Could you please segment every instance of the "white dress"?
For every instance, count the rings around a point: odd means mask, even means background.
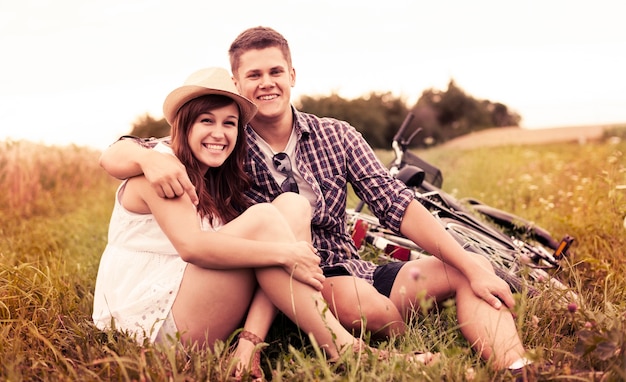
[[[120,204],[120,197],[127,183],[123,182],[117,191],[108,234],[108,243],[101,258],[95,287],[94,300],[93,321],[99,329],[115,329],[135,334],[138,342],[142,343],[145,337],[154,342],[164,321],[168,315],[177,296],[187,263],[182,260],[169,240],[163,232],[152,214],[139,214],[128,211]],[[213,230],[206,220],[200,223],[203,230]]]

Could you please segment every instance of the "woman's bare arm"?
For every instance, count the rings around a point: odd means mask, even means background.
[[[139,176],[128,180],[121,201],[125,208],[136,213],[152,213],[162,229],[182,259],[199,267],[211,269],[227,269],[273,267],[277,266],[283,268],[296,279],[310,285],[319,291],[322,287],[323,275],[319,266],[320,259],[311,243],[304,241],[297,241],[277,223],[274,216],[266,210],[250,211],[254,208],[264,208],[264,204],[253,206],[236,219],[227,224],[219,232],[201,231],[198,213],[187,195],[173,199],[166,199],[157,196],[144,176]]]

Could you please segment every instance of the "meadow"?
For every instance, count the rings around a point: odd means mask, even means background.
[[[185,354],[169,346],[140,345],[123,333],[98,331],[91,322],[93,292],[99,259],[106,244],[108,224],[115,190],[120,181],[111,178],[97,165],[99,151],[77,146],[47,146],[21,141],[0,142],[0,266],[0,381],[219,381],[228,379],[228,343],[218,343],[211,349],[189,348]],[[445,190],[459,197],[471,196],[535,222],[558,237],[568,234],[576,237],[572,255],[559,275],[581,297],[576,307],[559,305],[549,292],[533,298],[519,295],[515,311],[521,336],[529,351],[529,356],[538,362],[552,361],[556,376],[576,370],[602,371],[604,381],[626,380],[626,129],[615,129],[599,142],[514,146],[465,150],[430,149],[418,153],[443,170]],[[322,381],[477,381],[506,379],[505,375],[497,373],[475,355],[463,339],[454,318],[455,304],[449,303],[428,314],[413,318],[405,335],[372,345],[387,349],[423,349],[442,353],[440,361],[434,366],[411,365],[402,360],[383,361],[347,355],[342,367],[326,364],[316,346],[284,320],[277,320],[263,358],[266,375],[273,380]],[[574,380],[593,380],[590,376],[570,377]]]

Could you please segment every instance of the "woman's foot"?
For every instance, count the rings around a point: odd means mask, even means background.
[[[261,351],[266,345],[262,339],[253,333],[245,330],[239,334],[239,341],[232,357],[237,358],[237,364],[233,374],[234,380],[241,380],[244,375],[249,375],[253,381],[263,381],[264,377],[261,365]]]

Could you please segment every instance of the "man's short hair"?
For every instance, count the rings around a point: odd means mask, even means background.
[[[228,51],[229,55],[232,74],[236,76],[239,65],[241,55],[246,52],[253,49],[263,49],[271,47],[279,47],[290,68],[292,67],[292,63],[290,49],[287,40],[279,33],[271,28],[259,26],[250,28],[238,35],[231,45]]]

